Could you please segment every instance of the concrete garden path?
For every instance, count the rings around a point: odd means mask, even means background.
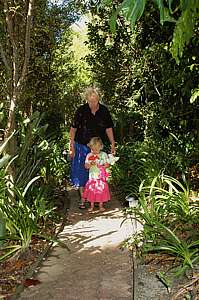
[[[33,287],[27,288],[21,295],[19,299],[24,300],[60,300],[64,299],[69,300],[133,300],[133,272],[131,256],[129,252],[120,248],[120,244],[132,233],[133,228],[131,222],[125,222],[121,225],[123,218],[122,209],[119,202],[113,197],[112,201],[108,204],[109,208],[101,214],[96,207],[94,212],[89,214],[87,210],[79,210],[78,206],[79,196],[77,191],[70,191],[69,194],[71,203],[68,215],[69,223],[60,234],[60,238],[67,243],[71,251],[69,252],[65,249],[56,246],[44,262],[36,277],[41,283]]]

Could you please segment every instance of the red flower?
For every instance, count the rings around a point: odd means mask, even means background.
[[[99,159],[99,156],[97,155],[92,155],[90,156],[89,156],[88,160],[91,161],[96,161],[94,160]]]

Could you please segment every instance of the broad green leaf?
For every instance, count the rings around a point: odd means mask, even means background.
[[[164,13],[163,17],[162,24],[165,22],[174,22],[175,24],[176,20],[170,15],[169,9],[166,7],[164,7],[163,13]]]
[[[160,22],[163,26],[164,20],[164,7],[163,0],[154,0],[154,1],[157,5],[159,9],[160,15]]]
[[[113,10],[112,14],[109,20],[109,24],[111,32],[115,33],[116,29],[116,25],[117,15],[118,14],[116,10]]]
[[[165,22],[176,22],[176,21],[170,14],[170,10],[166,7],[164,5],[162,0],[155,0],[155,1],[158,6],[160,14],[160,22],[162,26],[164,23]],[[168,4],[171,5],[171,4],[172,3]],[[173,1],[168,1],[171,2]]]
[[[190,0],[180,0],[180,6],[182,11],[186,10],[188,6]]]
[[[199,2],[199,1],[191,0],[187,3],[186,9],[182,11],[181,15],[177,21],[173,36],[172,44],[170,50],[170,51],[172,55],[175,59],[178,65],[183,54],[183,52],[185,45],[189,42],[193,35],[194,29],[195,28],[198,16]]]
[[[134,30],[134,27],[136,22],[142,15],[143,14],[146,2],[146,0],[124,0],[122,4],[121,5],[121,9],[124,16],[129,22],[130,20],[132,30]]]
[[[169,5],[169,9],[172,14],[172,7],[171,7],[173,0],[167,0],[167,1]]]

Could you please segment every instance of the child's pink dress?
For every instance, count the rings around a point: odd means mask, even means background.
[[[106,153],[101,151],[99,155],[94,155],[93,153],[89,153],[86,158],[85,163],[90,163],[91,161],[95,161],[97,165],[93,166],[89,169],[89,179],[86,184],[83,191],[83,198],[90,202],[94,203],[95,202],[106,202],[110,200],[110,194],[107,179],[109,175],[106,171],[106,169],[102,165],[108,161],[108,157]]]

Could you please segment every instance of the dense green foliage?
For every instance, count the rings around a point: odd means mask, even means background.
[[[153,1],[158,8],[160,17],[160,22],[162,26],[166,22],[170,22],[175,23],[175,25],[171,47],[171,53],[178,63],[183,54],[184,46],[189,43],[194,34],[194,30],[198,28],[199,2],[196,0],[192,0],[188,1],[184,0],[180,1],[172,1],[155,0]],[[128,21],[130,22],[132,30],[134,30],[136,22],[140,19],[144,12],[148,3],[150,3],[145,0],[129,0],[119,1],[115,2],[111,0],[102,0],[99,5],[100,8],[105,6],[111,7],[112,13],[110,20],[110,26],[113,32],[116,28],[116,22],[119,12]]]
[[[126,243],[131,247],[135,245],[147,253],[151,251],[166,252],[177,257],[178,273],[192,267],[198,258],[198,237],[196,233],[198,208],[190,196],[198,191],[199,137],[198,74],[198,13],[196,1],[155,1],[159,9],[148,1],[124,1],[111,20],[111,27],[117,24],[115,33],[110,30],[110,16],[112,12],[112,1],[101,1],[109,6],[96,6],[95,0],[78,3],[63,0],[63,4],[56,5],[44,0],[39,0],[35,4],[30,44],[30,58],[22,90],[17,96],[18,101],[14,111],[15,130],[9,141],[15,141],[15,156],[5,155],[0,147],[0,231],[1,260],[10,257],[13,253],[27,250],[31,242],[33,236],[41,237],[47,220],[53,216],[56,207],[52,192],[65,189],[69,173],[69,164],[67,156],[68,131],[73,114],[78,105],[84,101],[81,96],[85,86],[94,85],[100,88],[103,102],[109,107],[114,120],[119,161],[112,167],[111,183],[118,187],[123,197],[131,195],[139,199],[139,207],[134,210],[127,208],[126,213],[128,217],[135,213],[138,220],[144,224],[143,231]],[[5,12],[1,2],[0,7],[0,45],[1,49],[0,78],[0,94],[2,101],[0,105],[0,129],[3,134],[9,120],[9,107],[13,94],[13,81],[14,68],[13,47],[7,27]],[[17,51],[17,67],[19,74],[23,64],[25,21],[28,1],[17,0],[4,2],[9,4],[9,16],[14,25]],[[88,17],[88,27],[82,26],[78,27],[73,24],[80,16],[76,4],[85,12],[89,9],[92,15]],[[196,173],[194,180],[191,171],[193,167]],[[186,236],[183,240],[183,229]],[[114,2],[116,10],[118,4]]]
[[[184,272],[187,268],[192,268],[197,261],[198,253],[198,236],[194,229],[197,224],[198,205],[191,200],[190,188],[198,193],[199,184],[198,179],[191,178],[190,169],[194,166],[198,175],[199,155],[198,151],[199,141],[198,121],[199,110],[197,94],[192,102],[193,92],[197,93],[198,83],[198,40],[196,31],[192,33],[192,37],[178,65],[169,51],[174,25],[171,21],[160,26],[158,12],[153,5],[147,3],[144,13],[132,32],[128,24],[120,16],[117,22],[117,29],[114,34],[110,31],[109,22],[110,10],[101,7],[97,10],[92,8],[93,18],[89,25],[89,46],[92,52],[88,57],[96,80],[104,95],[103,101],[109,105],[115,120],[117,143],[117,155],[121,158],[112,169],[112,183],[122,195],[124,203],[126,195],[131,195],[138,199],[139,206],[135,211],[130,208],[126,210],[127,217],[133,218],[135,213],[138,221],[144,224],[143,231],[134,236],[127,242],[127,246],[141,249],[143,253],[154,252],[160,253],[162,251],[178,258],[176,266],[178,275]],[[185,175],[189,183],[182,183]],[[189,234],[193,229],[193,237]],[[173,177],[164,176],[168,174]],[[182,231],[176,228],[181,227]],[[182,230],[185,234],[184,239]]]
[[[74,8],[73,1],[69,1],[63,6],[49,5],[48,1],[40,0],[34,7],[34,17],[30,45],[30,57],[26,79],[21,92],[18,96],[14,111],[15,133],[9,141],[14,141],[15,151],[14,157],[2,154],[2,148],[0,152],[1,157],[0,196],[0,228],[1,250],[0,255],[2,260],[16,253],[27,251],[33,236],[42,237],[46,228],[46,220],[55,218],[54,210],[60,205],[55,198],[55,188],[64,189],[65,180],[68,176],[68,163],[63,156],[63,151],[67,144],[67,138],[65,124],[71,120],[66,115],[69,96],[72,92],[76,95],[84,83],[84,79],[80,83],[81,72],[76,77],[76,69],[81,68],[75,59],[71,47],[73,40],[73,33],[70,27],[73,22],[78,19],[78,14]],[[8,112],[13,89],[10,83],[13,73],[8,73],[8,68],[15,70],[11,55],[13,47],[6,23],[6,13],[1,2],[1,13],[0,17],[1,31],[1,38],[0,42],[1,50],[1,89],[0,126],[2,134],[1,141],[9,119]],[[24,31],[25,33],[27,6],[21,1],[10,1],[8,4],[10,24],[14,26],[16,43],[16,52],[18,56],[17,70],[19,75],[23,63]],[[73,96],[73,103],[80,101]],[[46,235],[45,238],[51,239]]]
[[[197,88],[198,82],[198,67],[195,63],[198,59],[197,49],[199,40],[195,37],[185,53],[180,65],[176,64],[168,51],[168,44],[174,26],[170,22],[163,28],[157,21],[159,16],[153,6],[148,5],[143,17],[137,25],[137,29],[133,35],[128,27],[124,27],[122,21],[115,35],[111,34],[108,24],[108,14],[106,10],[94,11],[97,15],[89,26],[89,45],[92,52],[88,58],[91,64],[96,80],[104,92],[104,101],[109,105],[116,120],[116,132],[118,142],[131,142],[132,146],[128,150],[128,157],[134,157],[134,153],[140,156],[132,160],[147,160],[158,166],[155,175],[162,169],[174,176],[178,172],[186,172],[188,166],[198,160],[198,144],[199,140],[198,131],[198,107],[197,102],[190,103],[191,94],[193,89]],[[127,169],[133,174],[133,165],[129,164]],[[148,174],[148,170],[142,168],[142,174]],[[125,165],[121,164],[122,170],[127,170]],[[129,154],[129,151],[134,148],[133,152]],[[143,157],[142,153],[148,154]]]

